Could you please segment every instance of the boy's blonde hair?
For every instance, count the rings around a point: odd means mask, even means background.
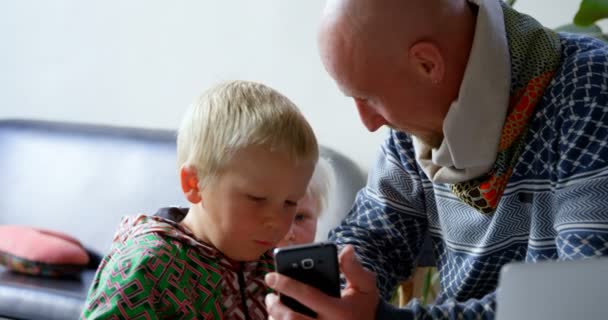
[[[190,106],[183,119],[178,133],[177,142],[178,168],[188,164],[196,167],[201,187],[213,180],[230,160],[234,152],[248,146],[257,145],[269,146],[269,151],[277,151],[285,153],[292,161],[311,160],[316,161],[318,157],[318,146],[313,130],[293,102],[272,88],[259,83],[244,81],[230,81],[215,86],[206,91],[197,101]]]
[[[307,195],[309,196],[317,202],[319,211],[316,215],[318,219],[327,208],[330,196],[330,193],[334,187],[336,181],[334,169],[329,161],[323,157],[319,157],[318,161],[307,189]]]

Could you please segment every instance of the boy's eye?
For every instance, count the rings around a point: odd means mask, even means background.
[[[284,206],[287,207],[296,207],[297,205],[297,201],[291,201],[287,200],[286,202],[285,200]]]
[[[313,215],[310,213],[306,211],[302,211],[304,212],[298,212],[295,217],[294,219],[296,222],[300,222],[304,221],[308,219],[313,219]]]
[[[266,200],[266,198],[262,197],[252,196],[254,195],[248,195],[247,197],[251,200],[255,202],[262,202]]]

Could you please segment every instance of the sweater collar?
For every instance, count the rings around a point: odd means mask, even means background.
[[[443,124],[444,139],[438,149],[434,149],[413,136],[416,157],[423,170],[432,181],[440,183],[455,183],[469,180],[487,173],[492,167],[496,159],[500,136],[508,108],[511,79],[511,66],[502,8],[497,0],[469,0],[479,7],[474,39],[457,100],[452,103]]]

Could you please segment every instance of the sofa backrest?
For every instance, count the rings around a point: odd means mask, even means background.
[[[174,131],[140,129],[82,124],[25,120],[0,120],[0,224],[21,224],[65,232],[81,240],[84,245],[102,254],[108,251],[112,237],[122,216],[140,213],[154,213],[157,208],[176,205],[187,206],[179,185],[176,163],[175,135]],[[321,155],[330,158],[336,172],[337,184],[328,215],[334,219],[319,226],[319,230],[328,230],[342,218],[351,207],[355,194],[365,183],[365,176],[353,162],[343,155],[326,147],[321,147]]]

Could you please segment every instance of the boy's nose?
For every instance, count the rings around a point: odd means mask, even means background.
[[[275,229],[278,225],[275,220],[271,219],[265,219],[263,224],[265,228],[270,229]]]
[[[280,216],[280,212],[276,212],[273,210],[268,210],[263,216],[263,221],[262,223],[265,228],[270,229],[277,229],[279,226],[281,221]]]

